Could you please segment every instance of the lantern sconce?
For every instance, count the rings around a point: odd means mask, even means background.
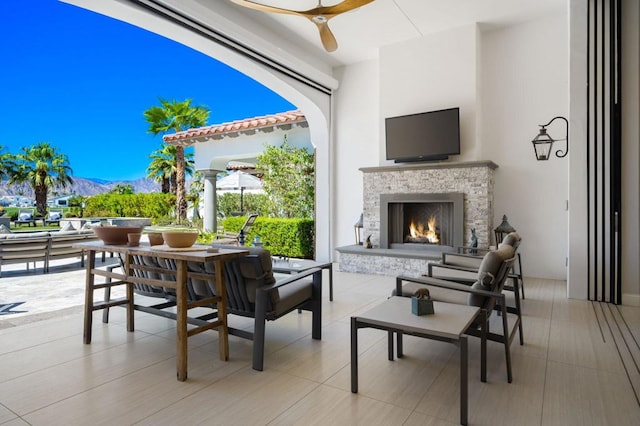
[[[363,219],[363,214],[362,212],[358,220],[354,225],[354,229],[355,235],[356,245],[361,245],[363,244],[362,239]]]
[[[569,128],[567,119],[561,116],[555,117],[545,125],[539,125],[540,129],[538,134],[532,141],[537,160],[539,161],[548,160],[551,155],[553,143],[557,140],[551,137],[547,132],[547,126],[557,119],[560,119],[564,121],[566,126],[565,135],[565,139],[556,139],[566,141],[566,149],[563,151],[558,149],[554,154],[559,158],[563,158],[568,154],[569,140]]]

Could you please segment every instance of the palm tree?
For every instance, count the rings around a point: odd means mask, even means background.
[[[209,115],[209,109],[203,106],[192,106],[190,98],[181,102],[159,99],[161,106],[154,106],[143,112],[145,117],[149,125],[149,132],[155,135],[160,133],[177,132],[206,125]],[[176,189],[177,217],[179,222],[186,218],[186,212],[187,204],[185,194],[185,164],[184,147],[181,145],[176,145]]]
[[[15,162],[14,156],[9,153],[3,153],[4,147],[0,145],[0,181],[6,176],[10,176],[15,167]]]
[[[47,142],[41,142],[29,147],[23,147],[21,153],[15,155],[16,164],[14,169],[11,174],[10,183],[15,183],[28,182],[34,190],[37,210],[40,215],[45,216],[46,214],[47,197],[49,188],[60,186],[64,188],[73,183],[72,174],[67,155],[57,152],[57,148],[53,147]]]
[[[147,168],[147,177],[161,183],[161,193],[171,193],[176,194],[176,180],[177,172],[176,145],[164,144],[161,148],[152,152],[149,157],[152,160]],[[184,153],[185,163],[185,174],[193,175],[194,167],[193,153]]]

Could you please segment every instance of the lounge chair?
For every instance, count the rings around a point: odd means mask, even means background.
[[[45,225],[56,224],[60,225],[59,224],[63,216],[63,209],[49,209],[47,215],[44,220]]]
[[[18,213],[18,216],[15,222],[16,225],[20,224],[27,224],[30,226],[36,226],[36,222],[34,209],[20,209]]]
[[[511,330],[508,324],[506,304],[506,298],[503,292],[504,284],[516,258],[513,247],[504,244],[500,249],[489,252],[484,256],[481,266],[477,272],[476,280],[472,285],[464,284],[450,280],[440,279],[429,277],[415,277],[399,276],[396,280],[396,288],[392,295],[413,296],[417,290],[428,288],[432,299],[450,303],[466,304],[481,307],[481,313],[464,333],[481,338],[481,381],[486,382],[486,350],[487,339],[504,344],[508,383],[512,383],[512,374],[510,346],[515,335],[516,327]],[[490,332],[489,322],[494,309],[501,314],[502,334]],[[402,334],[398,333],[398,348],[402,348]],[[517,316],[515,322],[520,322]]]
[[[216,237],[215,244],[227,244],[242,245],[244,244],[244,240],[252,226],[255,222],[258,216],[257,214],[250,214],[243,225],[237,233],[231,232],[225,232],[219,233]]]

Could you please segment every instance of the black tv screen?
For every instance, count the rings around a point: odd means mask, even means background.
[[[459,121],[459,108],[450,108],[441,110],[402,116],[386,118],[385,122],[386,134],[386,152],[387,160],[393,160],[397,162],[431,161],[447,159],[449,155],[460,154]]]

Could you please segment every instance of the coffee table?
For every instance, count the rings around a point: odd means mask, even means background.
[[[296,274],[313,268],[328,269],[329,273],[329,289],[330,301],[333,301],[333,279],[332,262],[318,262],[307,259],[300,259],[294,258],[280,259],[276,257],[272,257],[272,270],[277,273]]]
[[[358,393],[358,342],[357,331],[361,328],[373,328],[388,331],[388,350],[389,360],[393,360],[393,332],[398,333],[398,358],[402,357],[401,335],[405,334],[452,343],[460,347],[460,423],[466,426],[468,418],[468,369],[467,336],[463,335],[465,331],[480,313],[480,308],[472,306],[452,304],[443,302],[434,302],[434,315],[415,316],[411,311],[411,298],[394,296],[367,311],[351,318],[351,392]]]

